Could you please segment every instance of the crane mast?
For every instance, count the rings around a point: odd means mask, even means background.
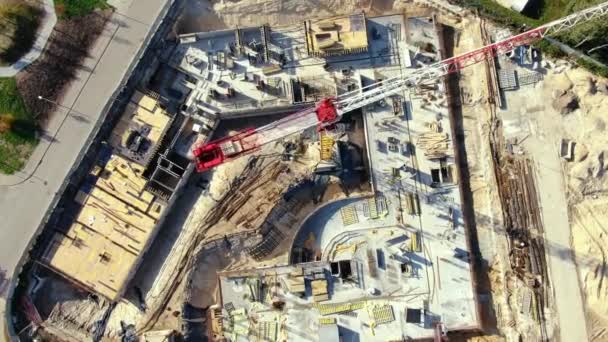
[[[321,128],[335,123],[342,115],[408,89],[414,88],[423,83],[436,80],[469,66],[506,53],[517,47],[531,43],[549,35],[554,35],[569,29],[581,23],[608,14],[608,1],[575,13],[522,33],[463,54],[443,60],[413,71],[404,76],[398,76],[380,81],[362,88],[342,94],[334,98],[325,98],[312,107],[299,111],[267,125],[254,129],[246,129],[236,134],[195,147],[193,153],[195,158],[197,171],[202,172],[225,162],[256,150],[263,145],[314,126]]]

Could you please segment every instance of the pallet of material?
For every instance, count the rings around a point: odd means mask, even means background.
[[[289,292],[296,293],[301,293],[305,292],[305,288],[304,279],[303,277],[295,277],[293,278],[288,278],[286,282],[287,288]]]
[[[375,257],[375,253],[370,249],[368,249],[367,252],[367,262],[369,275],[373,278],[377,278],[377,266]]]
[[[411,237],[410,244],[411,242],[410,249],[413,252],[421,252],[422,250],[420,242],[420,236],[418,232],[416,231],[417,232],[412,232]]]
[[[278,336],[278,326],[277,322],[273,321],[261,321],[258,325],[258,338],[263,341],[276,341]]]
[[[370,220],[371,219],[376,219],[379,217],[377,207],[376,200],[375,196],[368,199],[369,213]]]
[[[313,301],[316,302],[328,300],[329,298],[327,287],[327,281],[325,280],[316,280],[311,282]]]
[[[326,292],[326,294],[313,295],[313,301],[316,302],[326,301],[329,300],[329,296]]]
[[[342,221],[344,226],[355,224],[359,222],[359,221],[355,207],[351,205],[351,206],[344,207],[340,210]]]
[[[304,271],[302,267],[297,267],[290,273],[289,274],[290,277],[295,277],[302,276],[304,275]]]
[[[327,135],[322,135],[320,141],[320,156],[321,160],[330,160],[333,154],[333,150],[334,140],[333,138]]]

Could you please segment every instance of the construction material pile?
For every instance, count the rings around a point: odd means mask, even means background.
[[[70,300],[56,304],[47,319],[42,325],[49,335],[62,340],[85,340],[90,336],[102,337],[97,335],[103,332],[103,327],[107,318],[113,307],[111,304],[103,300],[94,300],[89,298],[88,300]]]
[[[547,336],[544,312],[546,307],[550,307],[551,299],[551,290],[549,286],[544,247],[543,227],[540,212],[538,195],[534,178],[534,172],[531,161],[527,158],[504,152],[495,159],[495,171],[498,178],[499,194],[503,209],[503,217],[509,244],[510,267],[514,272],[515,276],[508,287],[516,289],[518,294],[516,302],[511,303],[511,307],[519,307],[519,317],[523,322],[535,320],[541,331],[535,331],[532,325],[527,328],[528,334],[536,334],[542,336]],[[515,300],[513,296],[510,300]]]
[[[417,141],[417,146],[423,150],[424,150],[424,156],[430,159],[437,159],[446,157],[448,155],[449,141],[449,137],[447,133],[437,132],[430,131],[432,132],[426,132],[419,135]]]
[[[219,202],[216,207],[204,220],[205,224],[214,224],[220,221],[221,219],[230,220],[235,217],[237,225],[254,219],[259,218],[257,209],[255,216],[247,215],[248,209],[255,209],[246,207],[253,205],[258,209],[260,202],[263,202],[276,200],[282,191],[278,191],[273,187],[267,186],[271,183],[277,183],[280,175],[288,171],[289,168],[287,164],[281,163],[279,159],[274,159],[264,166],[254,162],[249,165],[254,167],[247,167],[240,178],[238,178],[231,184],[230,189]],[[250,201],[255,200],[253,192],[258,189],[263,188],[266,194],[262,201]],[[240,215],[235,216],[238,212]]]

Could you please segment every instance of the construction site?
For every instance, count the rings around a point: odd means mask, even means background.
[[[94,163],[82,166],[80,181],[69,187],[31,251],[29,264],[21,272],[12,319],[22,341],[494,341],[608,341],[605,274],[607,232],[602,223],[608,202],[604,160],[608,81],[566,61],[546,57],[533,43],[584,21],[608,14],[607,2],[517,35],[453,4],[431,1],[330,1],[322,7],[305,1],[188,1],[138,82],[112,122],[112,130],[96,143]]]

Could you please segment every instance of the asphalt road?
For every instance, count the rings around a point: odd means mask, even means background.
[[[168,0],[114,0],[117,10],[92,50],[89,57],[61,101],[61,105],[74,109],[68,116],[68,110],[60,108],[50,121],[47,131],[24,171],[12,176],[0,175],[0,312],[3,316],[0,320],[0,339],[4,339],[6,329],[4,315],[9,282],[25,249],[72,165],[99,117],[104,106],[119,84],[153,24]]]

